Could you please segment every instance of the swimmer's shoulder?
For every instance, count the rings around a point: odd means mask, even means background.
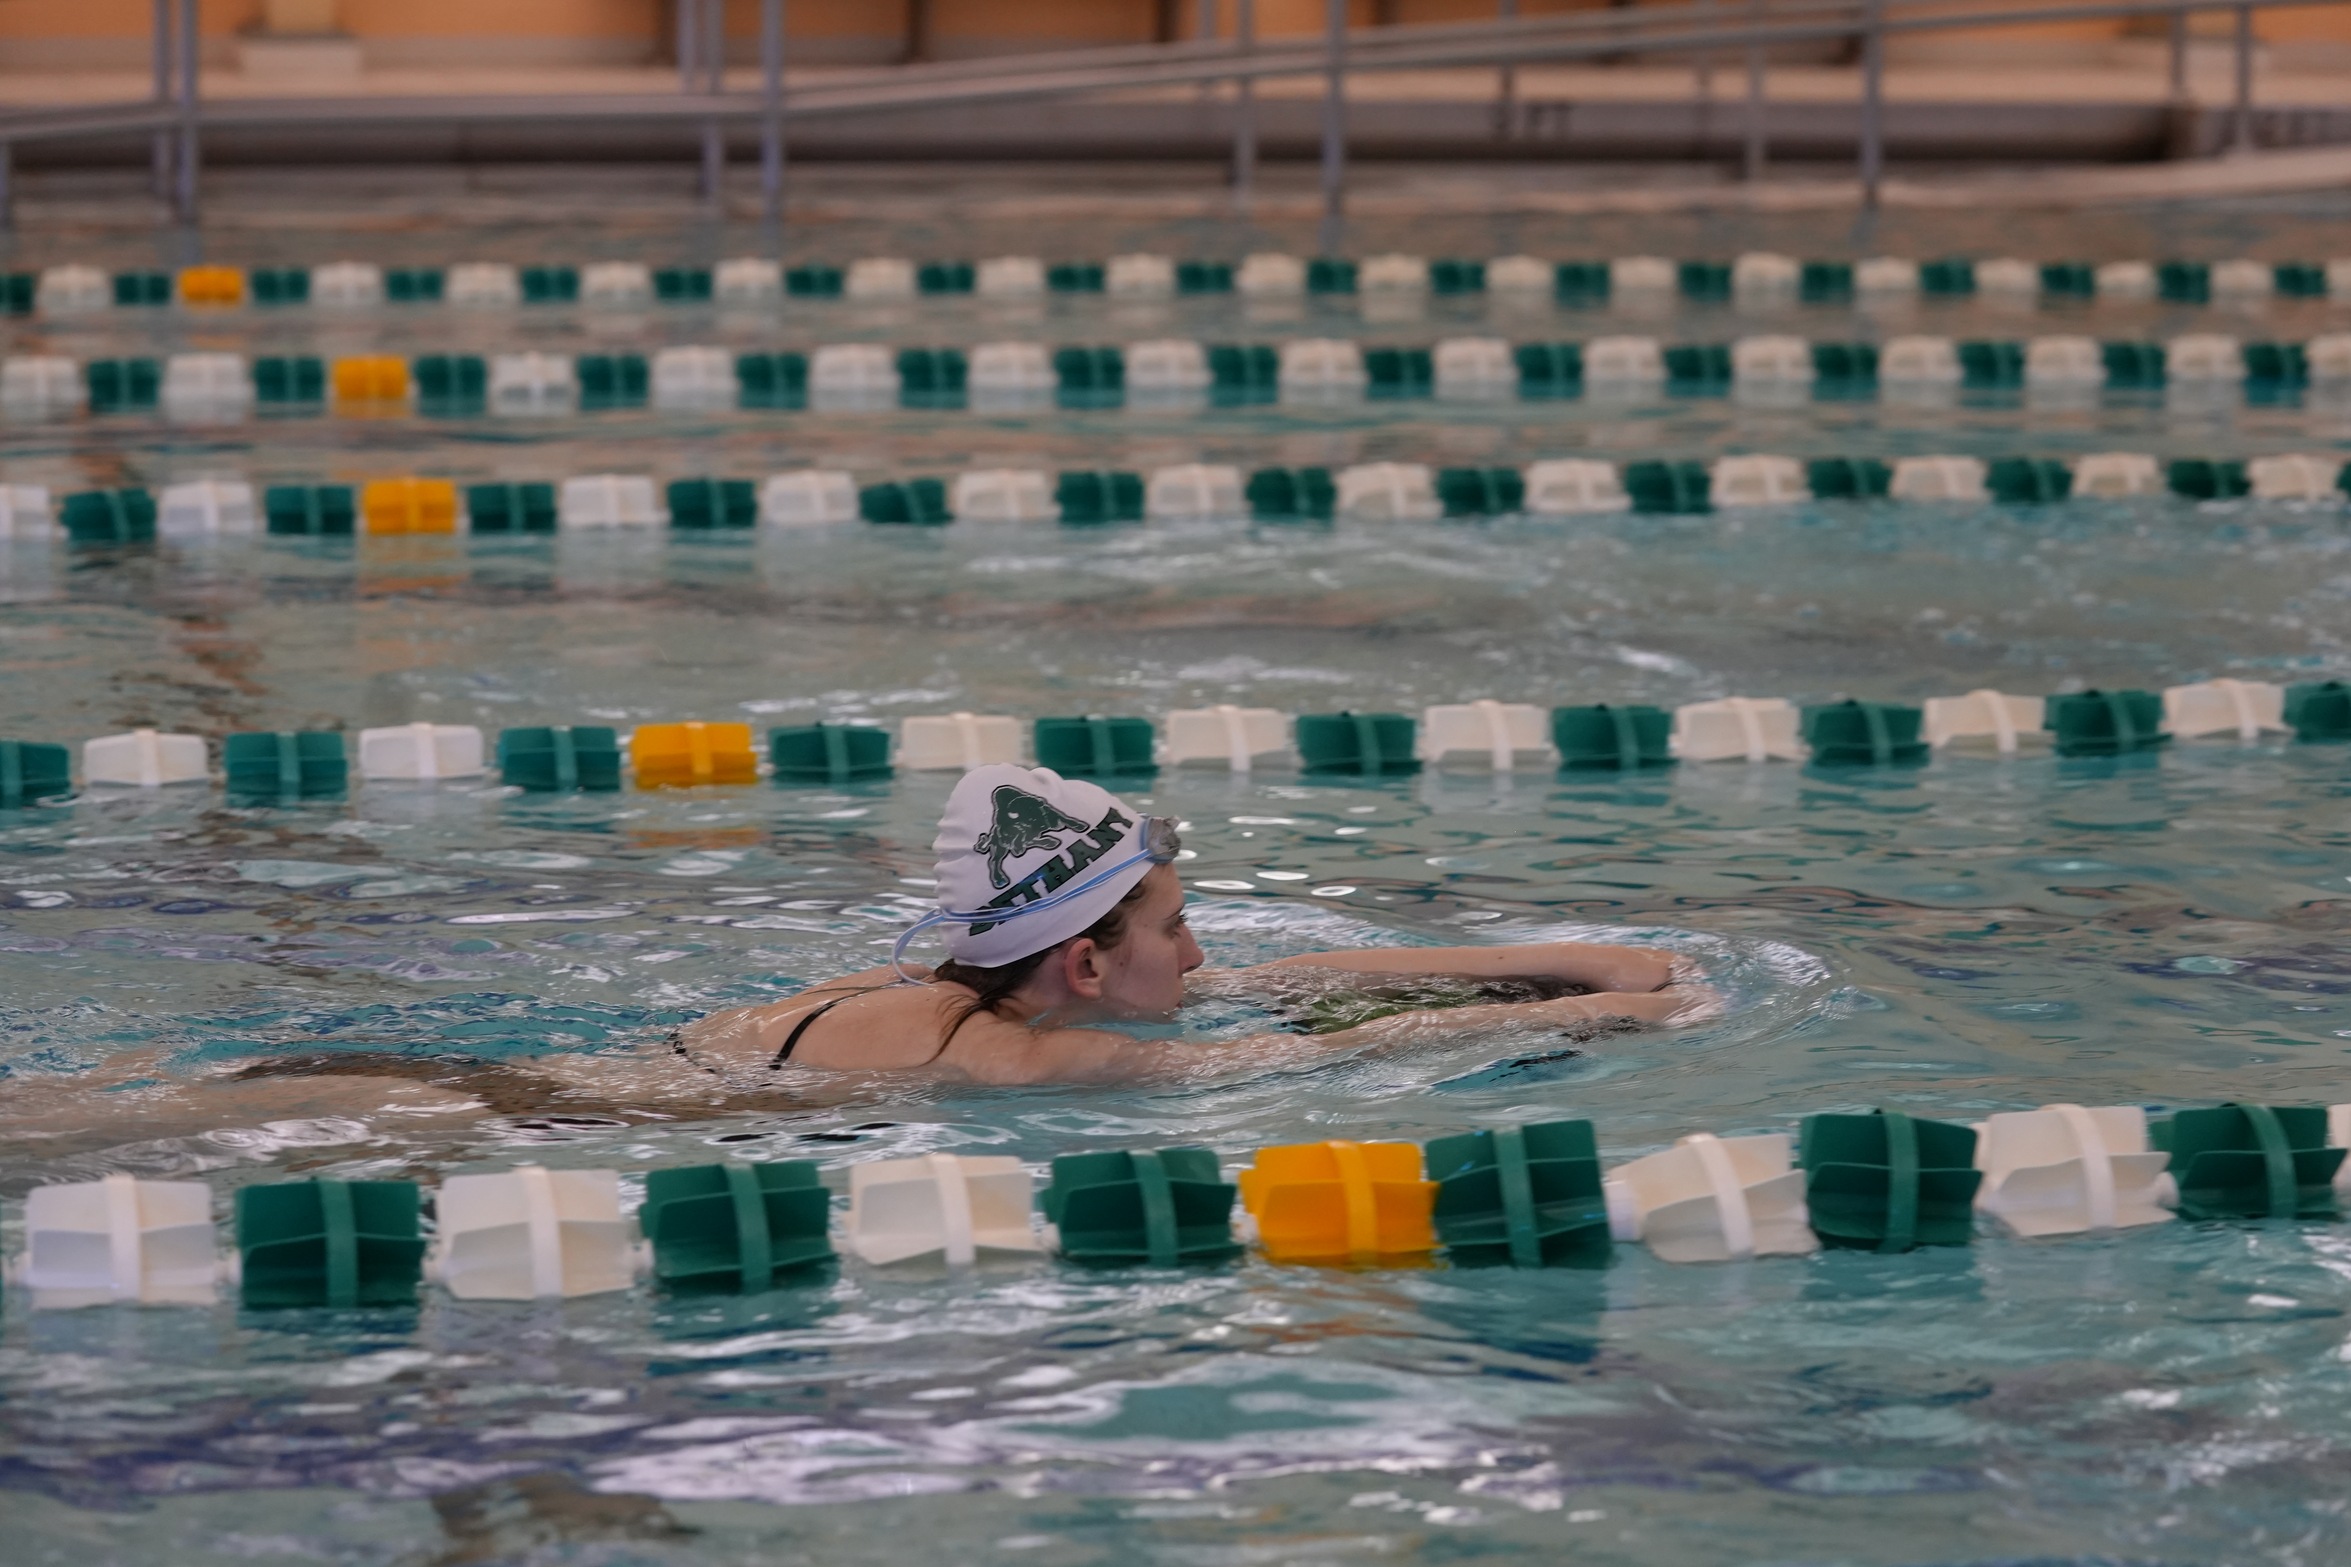
[[[920,979],[911,983],[886,966],[825,980],[781,1001],[719,1012],[684,1026],[676,1036],[680,1049],[696,1062],[738,1071],[785,1064],[840,1070],[895,1070],[933,1060],[959,1011],[975,998],[963,987],[932,981],[924,970],[913,970]]]

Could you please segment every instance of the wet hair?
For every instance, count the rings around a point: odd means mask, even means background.
[[[942,1038],[942,1053],[962,1025],[981,1013],[994,1013],[1039,972],[1049,958],[1073,941],[1090,938],[1103,950],[1115,949],[1124,939],[1132,907],[1144,896],[1150,879],[1146,875],[1093,924],[1079,934],[1011,962],[993,966],[969,965],[949,958],[934,970],[933,979],[965,986],[975,993],[974,999],[960,1010]]]

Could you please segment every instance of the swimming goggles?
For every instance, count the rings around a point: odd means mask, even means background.
[[[917,977],[907,973],[902,962],[907,948],[925,929],[946,924],[983,925],[1002,924],[1063,906],[1095,890],[1140,863],[1167,864],[1176,861],[1182,848],[1176,820],[1147,814],[1141,818],[1138,851],[1031,902],[1014,906],[965,911],[942,908],[931,912],[904,931],[894,944],[890,964],[903,980],[914,981]]]

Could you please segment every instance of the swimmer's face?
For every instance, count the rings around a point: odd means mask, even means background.
[[[1131,1018],[1163,1018],[1173,1014],[1184,1000],[1184,976],[1204,963],[1204,954],[1187,924],[1184,891],[1173,866],[1154,866],[1141,883],[1144,890],[1127,919],[1125,933],[1115,947],[1099,953],[1101,987],[1100,1005],[1113,1015]]]

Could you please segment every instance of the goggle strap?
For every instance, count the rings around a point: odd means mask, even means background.
[[[931,912],[906,929],[893,945],[891,965],[902,979],[913,980],[903,966],[903,954],[918,934],[931,926],[947,924],[1000,924],[1055,908],[1099,887],[1102,883],[1138,863],[1152,860],[1146,843],[1146,848],[1073,884],[1032,902],[1007,908],[964,911],[941,909]]]

